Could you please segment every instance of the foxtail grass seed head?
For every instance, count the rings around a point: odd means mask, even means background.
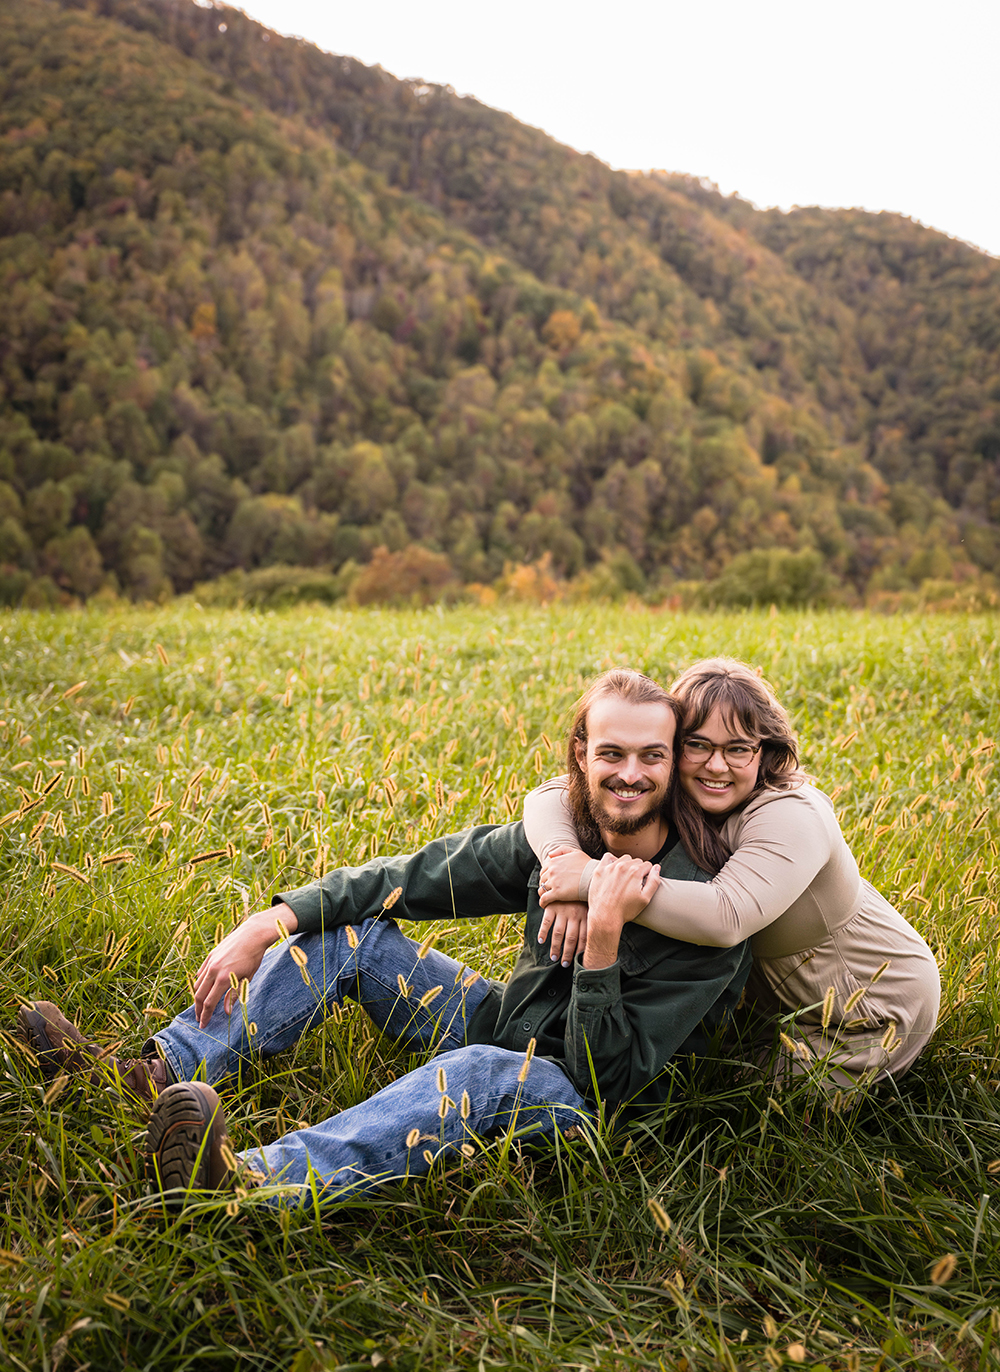
[[[464,978],[462,984],[463,990],[467,990],[481,978],[481,974],[477,971],[472,971]]]
[[[447,1092],[447,1079],[445,1069],[439,1065],[437,1070],[436,1079],[437,1090],[441,1093]]]
[[[89,885],[89,878],[83,873],[76,868],[67,864],[56,862],[51,863],[52,871],[57,871],[65,874],[84,885]]]
[[[398,901],[402,894],[402,887],[400,886],[393,889],[383,902],[382,909],[387,910],[391,909]]]
[[[767,1105],[769,1110],[784,1118],[784,1112],[778,1101],[773,1097],[767,1097]]]
[[[409,1150],[418,1145],[420,1139],[420,1132],[418,1128],[413,1128],[406,1135],[405,1145]]]
[[[824,1031],[828,1029],[831,1021],[834,1007],[835,995],[835,988],[831,986],[826,992],[823,1003],[821,1024]]]
[[[887,970],[891,964],[891,960],[886,959],[879,967],[874,974],[871,979],[870,985],[874,986],[877,983]]]
[[[232,1199],[226,1204],[225,1211],[227,1217],[234,1218],[238,1216],[240,1209],[239,1203],[236,1199]]]
[[[44,1093],[43,1102],[46,1106],[50,1105],[61,1095],[69,1080],[69,1075],[64,1073],[59,1075]]]
[[[529,1041],[525,1054],[525,1058],[517,1078],[518,1082],[522,1084],[526,1081],[536,1046],[536,1040],[533,1036]]]
[[[229,972],[229,981],[230,989],[234,991],[239,991],[239,980],[234,971]]]
[[[890,1052],[896,1037],[896,1026],[894,1022],[890,1021],[880,1041],[882,1049]]]
[[[996,1159],[987,1164],[986,1171],[989,1175],[1000,1175],[1000,1159]]]
[[[463,1121],[468,1120],[471,1112],[471,1101],[468,1091],[464,1090],[461,1098],[460,1107],[460,1114]]]
[[[239,997],[240,1003],[244,1006],[248,1005],[249,991],[249,981],[246,977],[240,981],[239,992]]]
[[[442,1095],[439,1102],[438,1114],[440,1119],[444,1120],[447,1116],[452,1103],[447,1095]]]
[[[440,931],[434,931],[427,936],[419,946],[417,955],[419,959],[424,959],[435,946],[440,936]]]
[[[935,1285],[944,1285],[954,1276],[957,1266],[957,1259],[954,1253],[948,1253],[938,1260],[931,1269],[930,1276],[931,1283]]]
[[[439,996],[444,986],[438,985],[427,990],[420,998],[418,1003],[420,1008],[426,1008]]]
[[[852,1012],[862,999],[865,993],[865,988],[860,988],[849,996],[844,1006],[844,1013],[845,1017]]]
[[[156,643],[155,648],[160,661],[163,666],[169,665],[169,658],[164,648],[160,643]]]
[[[229,1143],[225,1141],[220,1145],[220,1155],[224,1164],[229,1171],[234,1172],[238,1171],[238,1160]]]
[[[398,972],[397,980],[400,996],[406,1001],[409,997],[411,988],[410,988],[402,974]]]
[[[290,937],[288,929],[280,918],[275,918],[275,925],[279,938],[283,941],[287,941]]]
[[[782,1044],[789,1053],[796,1056],[798,1052],[798,1046],[792,1038],[786,1033],[782,1031],[779,1035],[780,1040]]]
[[[465,1158],[472,1159],[475,1155],[476,1151],[474,1146],[467,1142],[460,1145],[460,1151]]]
[[[785,1356],[792,1362],[798,1364],[805,1363],[807,1356],[807,1348],[801,1343],[795,1342],[789,1344],[785,1350]]]
[[[106,791],[102,793],[101,808],[102,817],[110,817],[113,813],[115,809],[113,795]]]
[[[304,969],[307,965],[308,961],[308,956],[299,944],[292,944],[289,949],[289,953],[292,959],[300,969]]]
[[[113,1310],[123,1314],[129,1311],[131,1306],[131,1302],[129,1298],[112,1290],[108,1290],[102,1295],[103,1303]]]
[[[773,1340],[777,1338],[778,1334],[778,1327],[773,1317],[769,1314],[765,1314],[763,1321],[763,1332],[768,1340]]]
[[[423,1157],[428,1166],[429,1167],[433,1166],[434,1160],[434,1156],[428,1148],[423,1151]]]
[[[345,935],[349,946],[353,949],[358,948],[359,940],[353,926],[347,925],[345,928]]]
[[[647,1201],[647,1206],[656,1225],[663,1233],[668,1233],[672,1225],[672,1220],[662,1205],[657,1199],[650,1197]]]

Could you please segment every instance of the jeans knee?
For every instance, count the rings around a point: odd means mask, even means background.
[[[434,1062],[439,1062],[449,1071],[453,1071],[468,1083],[491,1090],[499,1085],[503,1085],[519,1072],[524,1062],[524,1055],[510,1050],[487,1044],[472,1044],[436,1055]]]

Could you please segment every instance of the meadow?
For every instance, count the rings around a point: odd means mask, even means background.
[[[304,608],[275,613],[206,610],[179,602],[156,611],[7,612],[0,619],[0,1037],[0,1363],[17,1369],[451,1369],[745,1369],[798,1365],[832,1370],[1000,1366],[1000,977],[997,962],[997,622],[993,617],[868,617],[850,612],[682,616],[614,606],[502,607],[397,612]],[[272,1214],[226,1197],[195,1200],[184,1213],[165,1215],[142,1179],[143,1112],[100,1085],[43,1081],[12,1029],[19,1000],[53,998],[95,1038],[127,1055],[189,1000],[190,978],[209,948],[247,911],[324,871],[482,822],[507,822],[534,781],[559,771],[567,713],[589,677],[612,665],[634,665],[665,681],[691,660],[721,650],[760,664],[793,715],[807,767],[832,796],[863,872],[926,936],[941,965],[945,996],[938,1035],[913,1071],[844,1114],[820,1108],[803,1087],[736,1081],[725,1060],[703,1064],[655,1121],[534,1152],[507,1138],[486,1144],[473,1159],[437,1163],[428,1178],[331,1211]],[[269,1062],[225,1099],[241,1147],[352,1104],[411,1065],[350,1006],[286,1058]],[[492,976],[506,976],[521,938],[516,919],[445,924],[439,946]]]

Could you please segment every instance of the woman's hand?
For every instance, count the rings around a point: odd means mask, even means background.
[[[580,900],[579,891],[580,876],[591,859],[580,850],[559,849],[552,852],[542,865],[540,877],[539,900],[544,909],[554,902],[576,903]]]
[[[205,959],[198,971],[195,985],[194,1006],[199,1026],[204,1029],[209,1022],[220,998],[224,996],[224,1007],[228,1015],[231,1011],[237,992],[233,990],[231,976],[239,981],[252,979],[259,967],[265,951],[279,938],[276,920],[280,919],[290,934],[298,928],[297,918],[290,907],[283,903],[252,915],[222,940]]]
[[[660,867],[643,860],[626,856],[616,858],[606,853],[598,864],[591,881],[589,907],[592,919],[612,917],[624,923],[633,921],[645,908],[659,884]]]
[[[588,906],[583,902],[559,902],[546,909],[541,922],[538,938],[539,943],[544,943],[551,929],[550,957],[552,961],[562,961],[562,966],[569,966],[577,952],[582,954],[586,944]]]

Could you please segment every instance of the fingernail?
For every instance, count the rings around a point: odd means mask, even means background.
[[[545,942],[545,938],[542,934],[538,934],[538,941],[540,944]]]
[[[553,954],[550,955],[550,960],[554,961],[552,962],[558,961],[557,955],[553,953]]]
[[[563,961],[561,965],[562,965],[563,968],[567,968],[571,965],[569,961]]]

